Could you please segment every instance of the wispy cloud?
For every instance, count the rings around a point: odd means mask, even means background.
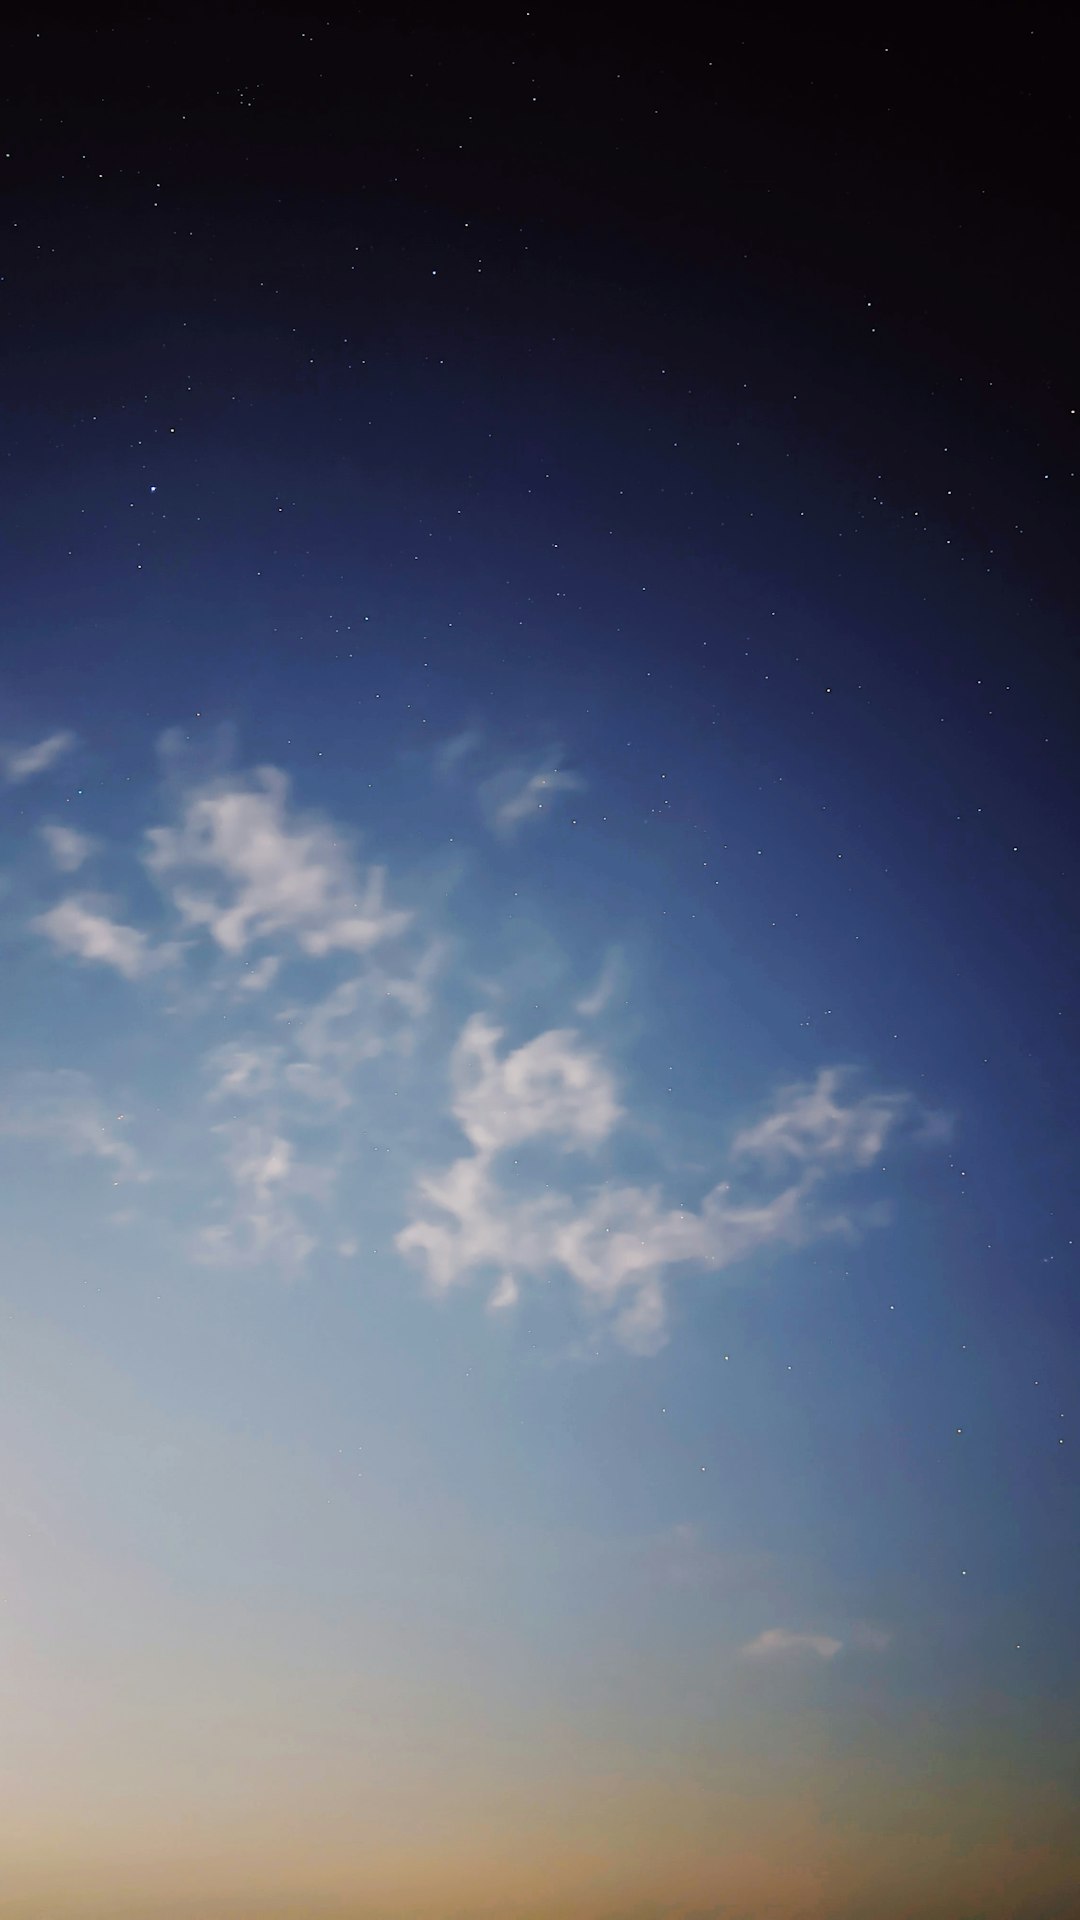
[[[75,745],[75,734],[65,730],[55,733],[34,744],[22,746],[9,745],[0,748],[0,772],[8,784],[15,785],[51,769]]]
[[[892,1644],[893,1637],[889,1632],[860,1621],[848,1630],[843,1628],[844,1638],[819,1633],[778,1628],[767,1629],[741,1648],[743,1656],[754,1661],[767,1662],[807,1656],[829,1662],[842,1652],[879,1654],[887,1651]]]
[[[804,1632],[795,1632],[781,1628],[773,1628],[763,1632],[742,1648],[744,1656],[753,1660],[768,1661],[795,1656],[810,1656],[828,1662],[841,1652],[843,1644],[840,1640],[826,1635]]]
[[[63,824],[44,823],[40,831],[56,868],[61,872],[70,873],[78,870],[95,850],[97,843],[92,837]]]
[[[195,1253],[203,1262],[221,1265],[267,1265],[298,1273],[318,1245],[356,1245],[341,1233],[344,1216],[334,1191],[340,1172],[356,1162],[361,1121],[350,1117],[361,1073],[377,1059],[406,1057],[428,1007],[439,948],[432,943],[411,966],[392,973],[373,958],[319,997],[260,1006],[261,1023],[245,1035],[208,1049],[204,1056],[208,1135],[218,1152],[225,1188],[219,1215],[197,1233]]]
[[[499,1278],[488,1299],[488,1311],[495,1313],[504,1312],[516,1305],[519,1298],[519,1286],[512,1273],[505,1273]]]
[[[580,776],[551,762],[546,762],[530,774],[519,768],[508,769],[482,784],[480,794],[486,817],[493,831],[505,838],[512,837],[525,822],[540,822],[551,814],[560,795],[584,790],[586,783]]]
[[[592,1196],[582,1210],[560,1225],[555,1237],[554,1257],[578,1284],[587,1300],[597,1309],[616,1312],[615,1329],[626,1346],[643,1353],[654,1352],[666,1339],[665,1273],[673,1266],[688,1263],[715,1271],[725,1270],[768,1246],[797,1246],[822,1233],[845,1229],[849,1224],[840,1217],[815,1219],[808,1207],[809,1187],[802,1183],[790,1186],[765,1203],[734,1203],[724,1182],[707,1194],[699,1210],[665,1207],[658,1189],[604,1187]]]
[[[186,794],[179,825],[150,829],[145,865],[162,884],[188,927],[205,927],[223,953],[240,958],[252,944],[282,935],[294,941],[303,953],[317,957],[340,951],[363,953],[406,929],[411,915],[386,906],[384,871],[372,866],[361,879],[347,847],[332,824],[316,816],[297,817],[289,808],[289,780],[276,768],[262,768],[247,782],[217,779]]]
[[[211,1081],[211,1099],[248,1102],[271,1094],[306,1117],[342,1115],[354,1104],[360,1075],[374,1062],[388,1057],[404,1060],[413,1054],[431,1003],[432,980],[439,963],[439,949],[434,943],[411,965],[391,973],[373,960],[319,996],[255,1003],[252,1012],[263,1020],[244,1038],[210,1050],[204,1064]]]
[[[478,1014],[468,1021],[451,1059],[452,1111],[474,1151],[417,1184],[413,1219],[396,1237],[400,1252],[419,1261],[436,1291],[494,1270],[504,1299],[509,1298],[507,1279],[538,1278],[559,1269],[573,1280],[590,1311],[611,1316],[617,1336],[634,1351],[652,1353],[666,1340],[666,1275],[680,1263],[722,1272],[766,1248],[798,1246],[824,1234],[856,1231],[850,1214],[821,1210],[816,1197],[827,1173],[866,1165],[868,1139],[879,1142],[912,1103],[902,1096],[863,1097],[843,1107],[835,1097],[836,1075],[826,1072],[824,1098],[814,1088],[791,1090],[781,1111],[814,1121],[796,1126],[795,1175],[773,1195],[735,1197],[727,1180],[716,1183],[697,1209],[665,1204],[659,1188],[606,1183],[580,1191],[551,1185],[523,1197],[500,1178],[499,1155],[526,1140],[548,1135],[564,1155],[594,1148],[613,1134],[622,1116],[611,1074],[595,1052],[583,1048],[571,1030],[553,1030],[500,1057],[500,1030]],[[736,1158],[752,1154],[757,1128],[736,1139]],[[769,1134],[767,1160],[778,1157]]]
[[[912,1108],[912,1097],[904,1093],[869,1093],[846,1103],[840,1097],[842,1088],[851,1079],[851,1069],[832,1067],[821,1070],[813,1082],[787,1087],[778,1094],[772,1111],[761,1121],[737,1134],[732,1149],[736,1159],[756,1159],[771,1167],[788,1162],[819,1165],[838,1164],[866,1167],[879,1157],[891,1133]]]
[[[232,1192],[223,1219],[200,1228],[196,1238],[196,1255],[209,1265],[248,1265],[268,1261],[290,1273],[300,1270],[319,1241],[305,1217],[305,1202],[327,1202],[336,1170],[300,1160],[293,1142],[271,1122],[256,1120],[219,1123],[213,1130],[222,1147],[222,1164]]]
[[[435,751],[434,759],[436,771],[445,777],[455,771],[465,759],[476,753],[482,742],[482,735],[478,729],[467,728],[444,741]]]
[[[264,1098],[276,1088],[280,1077],[282,1049],[258,1044],[233,1041],[211,1050],[202,1063],[210,1080],[209,1097],[212,1103],[235,1102]]]
[[[110,1164],[117,1177],[129,1177],[136,1171],[136,1153],[117,1129],[125,1123],[122,1115],[110,1116],[86,1075],[68,1068],[49,1071],[31,1071],[13,1077],[0,1087],[0,1133],[12,1138],[49,1143],[66,1154],[95,1157]]]
[[[619,985],[622,974],[622,969],[618,953],[613,950],[605,959],[602,969],[593,987],[575,1002],[575,1010],[582,1018],[595,1018],[606,1008]]]
[[[31,922],[32,927],[47,937],[58,952],[112,968],[129,981],[141,979],[168,960],[173,951],[154,947],[146,934],[137,928],[112,919],[102,903],[89,896],[70,896]]]

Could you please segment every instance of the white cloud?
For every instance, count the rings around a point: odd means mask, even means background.
[[[386,907],[384,873],[373,866],[361,882],[350,854],[330,823],[314,817],[300,818],[288,810],[289,782],[278,769],[262,768],[250,783],[217,780],[186,794],[180,826],[150,829],[146,865],[167,890],[188,925],[205,926],[224,953],[239,958],[250,945],[276,934],[290,935],[308,955],[323,956],[339,950],[363,953],[406,928],[411,915]]]
[[[118,1178],[134,1175],[137,1155],[116,1129],[123,1124],[123,1116],[110,1117],[85,1074],[67,1069],[28,1072],[12,1078],[0,1092],[0,1134],[13,1138],[51,1143],[64,1152],[77,1156],[92,1156],[110,1164]]]
[[[58,951],[86,961],[110,966],[131,982],[143,977],[171,957],[173,949],[154,948],[142,931],[112,919],[99,903],[86,896],[71,896],[31,922],[32,927],[46,936]]]
[[[307,1220],[305,1203],[324,1205],[329,1199],[336,1170],[298,1161],[294,1145],[271,1120],[223,1122],[212,1130],[223,1141],[223,1164],[232,1188],[232,1202],[223,1221],[203,1227],[196,1238],[196,1254],[204,1263],[215,1265],[251,1265],[271,1262],[289,1273],[302,1269],[318,1242]]]
[[[491,1292],[488,1302],[488,1310],[493,1313],[505,1312],[517,1304],[519,1297],[519,1286],[512,1274],[504,1273]]]
[[[552,810],[559,794],[584,790],[586,783],[580,776],[546,763],[532,774],[525,774],[519,769],[509,770],[484,784],[480,792],[489,823],[498,834],[509,838],[524,821],[543,819]]]
[[[829,1636],[803,1632],[794,1632],[780,1628],[765,1630],[742,1648],[743,1656],[756,1660],[770,1660],[795,1655],[811,1655],[828,1663],[842,1650],[842,1642]]]
[[[494,1269],[533,1273],[542,1271],[550,1261],[551,1238],[549,1214],[559,1204],[552,1198],[523,1204],[512,1202],[497,1186],[487,1157],[476,1155],[461,1158],[439,1173],[423,1176],[418,1183],[419,1216],[396,1236],[396,1245],[403,1254],[419,1257],[431,1286],[439,1293],[479,1271]]]
[[[211,1107],[229,1109],[234,1117],[278,1116],[283,1112],[302,1126],[324,1124],[344,1114],[353,1105],[356,1075],[364,1065],[382,1055],[408,1053],[430,1001],[430,976],[439,956],[431,946],[411,972],[396,977],[372,962],[315,1001],[276,1004],[267,1011],[276,1037],[268,1041],[264,1028],[209,1050],[203,1061]]]
[[[513,1199],[497,1181],[490,1156],[480,1153],[459,1159],[441,1173],[422,1178],[417,1189],[418,1215],[396,1238],[399,1251],[420,1261],[434,1290],[442,1291],[479,1273],[501,1268],[503,1275],[540,1278],[557,1269],[572,1278],[591,1311],[612,1315],[617,1336],[630,1350],[645,1354],[656,1351],[665,1339],[664,1275],[673,1265],[691,1263],[720,1271],[768,1245],[794,1245],[841,1222],[812,1222],[804,1208],[805,1186],[792,1187],[764,1206],[734,1206],[720,1187],[707,1196],[700,1211],[664,1208],[655,1190],[604,1185],[579,1204],[566,1194],[548,1193],[523,1200]]]
[[[863,1168],[879,1157],[892,1130],[911,1111],[912,1101],[906,1094],[871,1094],[844,1105],[837,1096],[849,1074],[847,1069],[835,1067],[821,1070],[814,1082],[788,1087],[778,1095],[773,1112],[756,1125],[737,1134],[732,1149],[736,1157],[757,1159],[770,1166],[789,1161],[822,1165],[831,1162]]]
[[[222,1219],[202,1228],[196,1237],[196,1254],[205,1264],[248,1265],[270,1262],[290,1272],[300,1270],[318,1243],[312,1214],[329,1206],[337,1174],[342,1142],[336,1139],[328,1165],[301,1159],[289,1130],[291,1122],[325,1118],[310,1108],[321,1104],[332,1113],[347,1103],[334,1083],[321,1083],[318,1069],[289,1059],[287,1048],[254,1035],[213,1048],[203,1060],[210,1114],[224,1110],[228,1116],[211,1122],[207,1132],[219,1146],[228,1192]]]
[[[93,853],[97,843],[89,836],[62,824],[46,823],[39,829],[55,865],[61,872],[70,873],[76,871]]]
[[[735,1156],[797,1162],[792,1176],[772,1196],[737,1198],[726,1180],[717,1183],[697,1208],[667,1206],[657,1188],[605,1183],[582,1194],[550,1187],[526,1197],[509,1191],[498,1175],[499,1155],[527,1140],[548,1137],[563,1152],[595,1148],[610,1137],[622,1117],[609,1069],[568,1030],[554,1029],[501,1056],[502,1033],[484,1015],[473,1015],[463,1030],[451,1059],[452,1111],[474,1151],[417,1182],[413,1218],[397,1236],[398,1251],[417,1260],[438,1292],[478,1274],[500,1275],[497,1291],[559,1270],[573,1280],[589,1310],[610,1316],[617,1335],[633,1351],[653,1353],[665,1342],[665,1276],[677,1264],[721,1272],[767,1248],[796,1247],[825,1234],[855,1231],[848,1214],[823,1212],[816,1200],[826,1173],[866,1165],[896,1117],[911,1105],[901,1096],[867,1097],[845,1106],[836,1097],[839,1073],[825,1071],[814,1088],[789,1090],[773,1119],[736,1137]]]
[[[40,773],[46,772],[62,758],[75,744],[75,735],[67,730],[59,731],[32,745],[22,747],[10,746],[0,748],[0,770],[9,784],[18,784]]]
[[[621,1115],[611,1075],[596,1054],[580,1047],[573,1030],[550,1030],[500,1059],[497,1050],[503,1033],[481,1013],[468,1020],[452,1056],[453,1111],[467,1137],[483,1155],[543,1134],[557,1137],[565,1147],[597,1145],[609,1135]]]
[[[552,1252],[555,1261],[575,1280],[592,1306],[616,1312],[615,1329],[626,1346],[641,1353],[655,1352],[665,1339],[664,1273],[674,1265],[689,1264],[720,1272],[768,1246],[797,1246],[818,1233],[838,1228],[843,1222],[813,1220],[807,1207],[808,1186],[800,1181],[764,1204],[739,1205],[732,1202],[725,1184],[707,1194],[700,1209],[665,1208],[656,1189],[603,1187],[582,1209],[555,1230]]]
[[[278,1023],[288,1029],[291,1058],[284,1075],[289,1085],[318,1102],[343,1108],[351,1104],[353,1079],[364,1064],[386,1054],[404,1055],[412,1052],[420,1024],[430,1008],[433,975],[442,955],[439,948],[432,944],[410,972],[396,976],[370,961],[361,973],[346,978],[315,1003],[286,1005],[276,1016]]]
[[[278,1078],[282,1049],[230,1041],[209,1054],[204,1063],[206,1070],[214,1077],[210,1097],[212,1101],[257,1099],[265,1097],[273,1088]]]
[[[619,983],[622,970],[618,954],[613,950],[607,957],[594,987],[575,1002],[575,1010],[583,1018],[593,1018],[600,1014],[608,1004]]]

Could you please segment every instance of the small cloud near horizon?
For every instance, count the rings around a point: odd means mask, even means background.
[[[743,1656],[755,1660],[767,1660],[793,1655],[811,1655],[826,1662],[833,1660],[842,1649],[843,1642],[830,1636],[804,1632],[794,1632],[780,1627],[764,1631],[742,1648]]]

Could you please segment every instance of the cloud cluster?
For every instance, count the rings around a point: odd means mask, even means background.
[[[274,982],[289,947],[315,959],[340,954],[362,956],[406,930],[412,916],[386,904],[384,871],[375,866],[360,874],[342,833],[317,816],[299,817],[289,808],[289,782],[279,770],[264,767],[248,779],[237,776],[196,785],[180,794],[179,821],[149,829],[141,862],[161,888],[173,918],[172,937],[160,937],[130,924],[103,898],[83,892],[68,894],[30,923],[59,953],[112,969],[130,982],[144,979],[178,960],[184,941],[205,930],[218,953],[237,967],[236,989],[249,995],[264,991]],[[77,870],[96,848],[91,838],[65,826],[45,822],[40,830],[57,869],[68,874]],[[8,761],[8,778],[17,763],[20,778],[48,763],[73,736],[60,735]],[[277,950],[250,957],[252,949],[273,943]]]
[[[385,906],[385,875],[373,867],[362,881],[346,847],[333,826],[317,818],[300,819],[289,813],[289,780],[279,769],[261,768],[250,782],[218,781],[187,794],[179,825],[150,829],[146,865],[167,891],[188,927],[205,927],[222,952],[234,957],[275,935],[289,938],[306,954],[318,958],[339,950],[361,955],[408,926],[409,914]]]
[[[208,1050],[203,1058],[210,1139],[216,1148],[227,1191],[221,1217],[195,1236],[199,1260],[219,1265],[250,1265],[265,1261],[291,1273],[299,1270],[323,1239],[339,1176],[358,1152],[357,1130],[350,1123],[358,1076],[372,1061],[409,1055],[430,1002],[432,978],[439,962],[439,948],[431,946],[411,965],[391,973],[373,960],[314,1000],[267,1007],[263,1026]]]
[[[665,1277],[680,1263],[722,1271],[771,1246],[798,1246],[821,1233],[855,1231],[852,1216],[817,1205],[818,1187],[828,1172],[864,1167],[911,1108],[906,1097],[866,1095],[841,1101],[839,1070],[825,1070],[809,1085],[789,1088],[768,1118],[735,1137],[733,1161],[796,1162],[793,1173],[777,1192],[736,1196],[727,1180],[716,1183],[697,1209],[666,1205],[659,1189],[606,1181],[575,1191],[550,1187],[522,1197],[500,1173],[507,1149],[543,1137],[563,1154],[588,1154],[611,1137],[623,1116],[612,1076],[603,1061],[569,1029],[553,1029],[500,1056],[501,1033],[481,1014],[467,1021],[451,1059],[452,1112],[473,1151],[417,1182],[414,1218],[396,1237],[400,1252],[419,1261],[431,1286],[440,1291],[475,1276],[495,1278],[494,1307],[516,1300],[523,1278],[543,1279],[556,1270],[570,1277],[590,1310],[611,1317],[623,1343],[640,1352],[654,1352],[666,1338]]]
[[[455,1047],[451,1063],[454,1116],[479,1155],[490,1156],[504,1148],[547,1134],[565,1148],[593,1146],[606,1139],[621,1116],[610,1072],[596,1054],[581,1047],[572,1030],[549,1030],[500,1059],[497,1048],[504,1035],[482,1013],[470,1017]]]
[[[342,1119],[352,1105],[355,1076],[368,1061],[387,1054],[407,1055],[429,1004],[441,952],[436,941],[407,941],[412,915],[387,904],[383,870],[358,868],[347,836],[322,816],[296,812],[284,774],[267,769],[172,783],[173,817],[145,834],[138,862],[159,888],[163,907],[152,926],[139,926],[115,903],[85,891],[68,892],[29,922],[58,957],[110,970],[128,983],[144,983],[166,971],[174,991],[183,985],[187,960],[203,938],[216,962],[210,982],[250,1008],[249,1031],[205,1050],[206,1123],[199,1133],[216,1171],[220,1197],[212,1218],[194,1234],[197,1256],[219,1264],[263,1263],[298,1270],[318,1243],[320,1217],[329,1211],[338,1167],[349,1150]],[[64,1102],[20,1104],[20,1127],[74,1151],[123,1152],[96,1123],[88,1092],[77,1104],[72,1089]],[[39,831],[53,865],[62,875],[78,872],[97,844],[68,826],[45,821]],[[328,984],[284,999],[272,991],[290,957],[332,968]],[[43,770],[71,741],[60,735],[5,761],[9,779]],[[338,1123],[337,1138],[327,1141],[326,1122]]]
[[[406,911],[388,903],[384,870],[359,866],[350,837],[325,816],[296,810],[285,774],[265,768],[172,782],[172,816],[145,834],[138,859],[160,894],[158,919],[146,928],[99,894],[70,890],[30,922],[56,955],[107,969],[133,985],[164,976],[176,992],[193,979],[192,954],[210,955],[187,998],[229,1007],[234,1031],[203,1048],[203,1122],[195,1130],[214,1167],[219,1201],[196,1235],[199,1258],[300,1268],[318,1243],[354,1245],[357,1226],[341,1174],[364,1155],[357,1089],[375,1062],[404,1074],[429,1014],[445,948]],[[658,1184],[640,1185],[618,1176],[620,1144],[628,1118],[614,1070],[573,1026],[555,1025],[516,1044],[486,1014],[474,1012],[458,1026],[446,1082],[436,1066],[421,1094],[425,1125],[446,1102],[464,1150],[417,1178],[395,1245],[438,1292],[479,1277],[496,1314],[512,1308],[527,1285],[562,1275],[591,1319],[605,1321],[633,1351],[651,1353],[665,1342],[669,1275],[681,1266],[724,1272],[766,1250],[798,1247],[823,1234],[855,1232],[856,1218],[823,1200],[829,1177],[871,1167],[900,1128],[919,1125],[916,1105],[905,1093],[860,1091],[849,1071],[834,1066],[781,1093],[764,1116],[734,1135],[729,1164],[695,1207],[672,1204]],[[128,1148],[102,1125],[88,1088],[73,1081],[23,1099],[21,1129],[126,1167]],[[480,787],[490,826],[505,834],[580,780],[550,765],[528,772],[518,765]],[[55,870],[76,874],[97,847],[85,833],[46,821],[40,831]],[[72,744],[59,733],[31,748],[8,751],[2,764],[9,781],[46,769]],[[576,1011],[587,1019],[607,1006],[621,976],[615,953]],[[470,734],[443,751],[444,774],[479,748]],[[384,1081],[383,1127],[396,1107]]]

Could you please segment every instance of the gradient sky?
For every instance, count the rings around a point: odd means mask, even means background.
[[[658,42],[522,11],[494,34],[263,11],[198,19],[39,23],[6,39],[0,556],[0,1367],[0,1915],[3,1920],[950,1920],[1064,1920],[1078,1910],[1076,1315],[1075,299],[1068,287],[1064,50],[1048,27],[990,26],[978,48],[870,27],[852,40],[723,26]]]

